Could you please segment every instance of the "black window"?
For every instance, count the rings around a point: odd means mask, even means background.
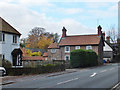
[[[5,41],[5,34],[3,32],[2,37],[3,40],[1,41]]]
[[[67,56],[66,55],[65,60],[69,60],[69,56]]]
[[[0,33],[0,41],[3,41],[4,43],[5,39],[5,34],[1,32]]]
[[[0,32],[0,41],[2,41],[2,32]]]
[[[17,36],[15,35],[13,35],[13,43],[17,43]]]
[[[3,60],[5,60],[5,55],[3,55]]]

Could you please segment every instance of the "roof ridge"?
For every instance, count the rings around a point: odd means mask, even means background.
[[[65,37],[67,37],[78,36],[98,36],[98,34],[87,34],[85,35],[69,35]]]
[[[15,28],[5,20],[1,17],[0,18],[2,21],[3,22],[4,22],[9,26],[17,33],[20,35],[22,34]]]

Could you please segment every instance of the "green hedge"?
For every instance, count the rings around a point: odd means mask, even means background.
[[[77,50],[73,50],[70,54],[70,63],[73,68],[84,67],[94,66],[98,64],[98,58],[97,54],[93,51],[91,50],[87,50],[79,49]]]
[[[48,64],[50,65],[35,67],[37,68],[6,68],[7,74],[8,75],[14,75],[12,76],[17,75],[24,75],[35,74],[48,73],[54,72],[65,71],[65,65],[52,65]]]

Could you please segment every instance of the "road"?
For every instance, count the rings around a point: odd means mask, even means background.
[[[78,70],[77,72],[69,73],[64,74],[60,75],[41,77],[35,78],[31,80],[32,79],[27,80],[23,82],[11,83],[12,84],[3,85],[3,88],[33,88],[37,89],[42,88],[104,88],[108,89],[106,88],[111,88],[117,84],[119,79],[118,71],[119,65],[117,64],[109,64],[109,65],[97,67],[82,69],[84,70]]]

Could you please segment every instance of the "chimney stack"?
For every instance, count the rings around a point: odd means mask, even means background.
[[[105,41],[105,32],[101,33],[103,34],[103,38]]]
[[[110,43],[110,36],[107,36],[106,39],[107,42]]]
[[[101,30],[102,28],[99,24],[98,29],[98,36],[100,36],[102,32]]]
[[[66,33],[67,29],[66,31],[65,27],[63,27],[62,32],[62,38],[66,37]]]

